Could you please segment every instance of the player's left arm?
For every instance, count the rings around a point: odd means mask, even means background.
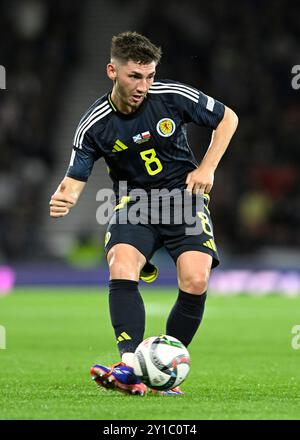
[[[214,180],[214,174],[217,167],[228,146],[231,139],[238,125],[238,118],[235,112],[228,107],[225,106],[224,116],[214,131],[213,130],[211,141],[206,153],[197,169],[189,173],[186,179],[187,191],[200,194],[209,193],[212,188]]]

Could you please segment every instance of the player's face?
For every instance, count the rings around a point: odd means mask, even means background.
[[[125,113],[130,113],[135,111],[143,101],[154,79],[156,65],[154,61],[148,64],[140,64],[129,60],[126,64],[112,63],[108,65],[108,75],[114,82],[112,94],[112,99],[119,110]]]

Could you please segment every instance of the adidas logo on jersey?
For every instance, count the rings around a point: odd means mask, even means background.
[[[119,139],[115,141],[115,144],[112,150],[112,152],[118,152],[123,151],[129,148],[122,142]]]

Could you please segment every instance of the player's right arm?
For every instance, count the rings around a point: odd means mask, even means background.
[[[65,176],[52,196],[49,203],[50,207],[50,217],[63,217],[67,215],[71,208],[75,206],[84,187],[92,171],[94,164],[102,155],[102,151],[99,142],[95,142],[94,131],[94,124],[102,119],[104,110],[104,116],[106,115],[105,110],[107,111],[108,103],[106,107],[104,96],[93,103],[81,119],[77,127],[73,141],[73,147],[70,162]]]
[[[75,206],[81,193],[83,189],[87,182],[82,181],[66,176],[59,185],[57,189],[53,195],[52,195],[49,203],[50,207],[50,216],[55,218],[59,217],[63,217],[67,215],[71,208]]]
[[[76,130],[73,143],[73,147],[70,162],[65,176],[52,196],[49,203],[50,207],[50,217],[65,217],[69,212],[71,208],[75,206],[83,189],[84,188],[93,168],[94,162],[103,156],[101,150],[95,143],[93,133],[93,124],[91,124],[93,117],[98,115],[94,122],[100,118],[96,110],[104,106],[103,105],[97,106],[101,100],[97,100],[89,109],[80,121]]]

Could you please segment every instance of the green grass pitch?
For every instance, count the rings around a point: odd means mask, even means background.
[[[300,350],[293,349],[291,345],[293,325],[300,324],[300,298],[287,298],[274,295],[259,298],[244,295],[225,297],[209,296],[206,305],[205,317],[197,334],[190,347],[191,371],[182,387],[185,392],[184,396],[160,396],[148,395],[143,398],[97,388],[88,375],[90,366],[97,362],[108,364],[118,361],[118,353],[108,313],[108,299],[105,289],[86,288],[24,289],[18,288],[10,295],[0,299],[0,324],[6,328],[6,349],[0,349],[0,419],[27,419],[176,420],[227,419],[300,419]],[[147,313],[146,337],[164,332],[165,319],[177,295],[176,289],[164,289],[158,286],[151,289],[142,287]]]

